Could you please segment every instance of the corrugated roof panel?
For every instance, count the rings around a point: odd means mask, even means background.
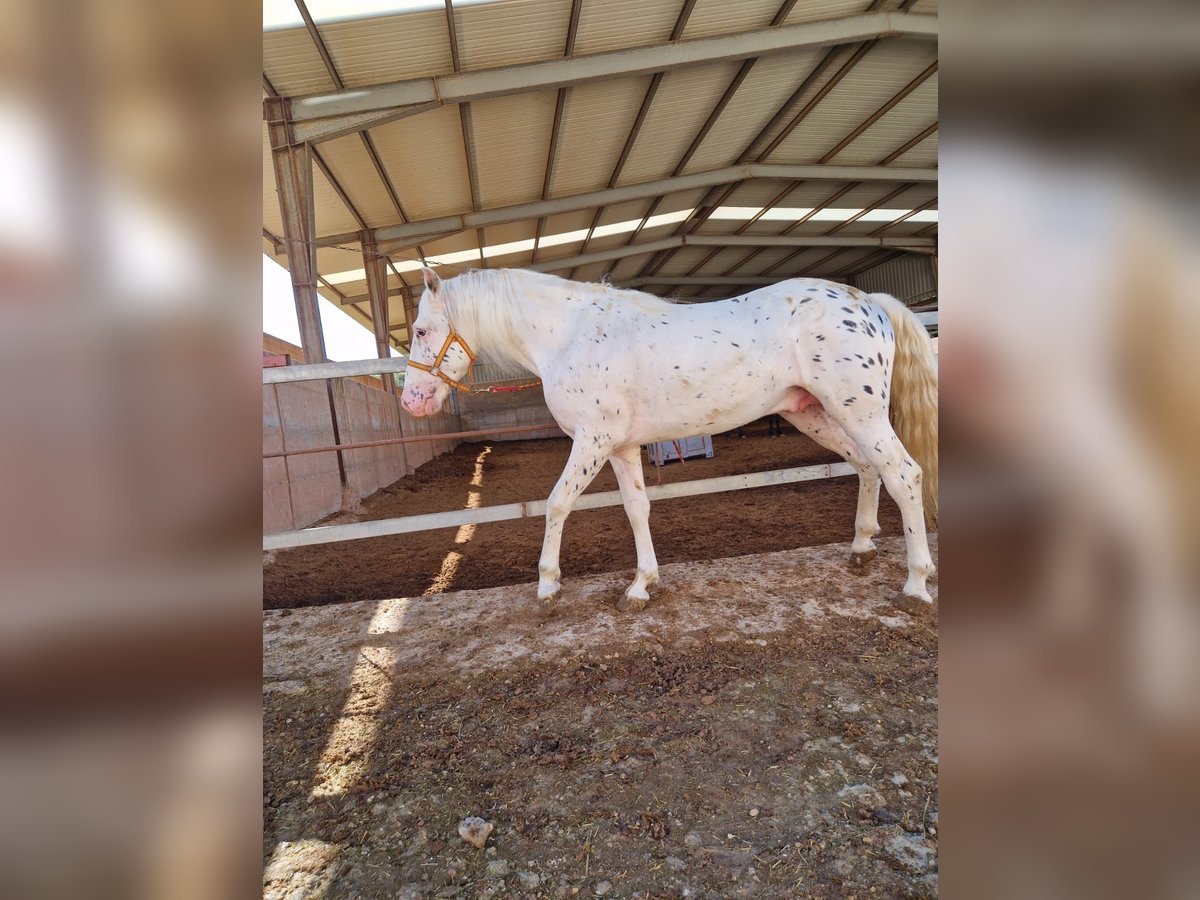
[[[825,194],[814,203],[797,205],[826,205],[838,209],[849,209],[872,208],[882,199],[901,187],[905,188],[904,192],[887,201],[884,205],[889,208],[908,208],[916,202],[913,198],[918,196],[915,185],[906,186],[903,182],[891,183],[864,182],[826,204],[841,186],[827,187]],[[927,199],[923,194],[920,199]]]
[[[938,162],[938,133],[936,132],[896,160],[894,164],[904,166],[914,166],[935,167]]]
[[[681,274],[689,272],[706,258],[713,248],[707,247],[684,246],[671,254],[668,261],[665,265],[672,274]]]
[[[543,91],[478,101],[471,104],[473,139],[481,203],[485,207],[497,207],[526,202],[540,197],[556,102],[556,92]]]
[[[546,217],[546,222],[543,231],[543,235],[552,235],[569,233],[587,229],[590,224],[593,213],[593,210],[577,210]]]
[[[472,203],[459,114],[457,106],[447,106],[372,129],[371,133],[384,165],[396,186],[402,203],[410,219],[422,219],[470,211]]]
[[[695,274],[702,276],[723,275],[744,257],[752,248],[738,246],[734,247],[721,248],[717,254],[700,268]],[[705,252],[701,258],[702,259],[715,248],[702,248]]]
[[[794,253],[797,248],[789,247],[767,247],[759,248],[761,252],[743,266],[739,266],[736,274],[745,275],[759,274],[767,271],[780,264]],[[789,276],[791,271],[791,262],[769,273],[773,277],[778,277],[782,279]]]
[[[435,263],[439,261],[439,256],[447,254],[462,252],[476,247],[476,240],[475,231],[471,229],[422,245],[428,260]],[[393,256],[398,262],[402,259],[409,262],[417,260],[417,255],[414,249]]]
[[[319,30],[334,63],[347,87],[355,87],[447,73],[453,71],[446,17],[443,9],[407,13],[379,18],[340,22],[320,25]]]
[[[738,70],[739,62],[725,62],[670,72],[664,76],[622,173],[620,183],[626,184],[668,177],[680,160]]]
[[[359,228],[357,221],[338,195],[320,168],[313,164],[313,183],[316,233],[319,235],[355,231]]]
[[[544,246],[538,251],[537,258],[538,263],[548,263],[558,260],[574,256],[581,252],[582,244],[582,238],[581,240],[565,244],[550,246]]]
[[[609,264],[608,262],[599,262],[580,267],[576,272],[573,280],[581,282],[598,282],[606,271]],[[559,273],[562,277],[566,277],[567,272]]]
[[[936,58],[936,47],[922,42],[890,41],[877,45],[842,79],[770,157],[770,162],[803,164],[815,162],[883,105]],[[893,149],[903,143],[902,138],[894,143]],[[928,125],[935,115],[923,123]]]
[[[923,183],[912,186],[902,197],[905,206],[914,206],[929,200],[938,198],[938,186],[936,182],[932,183]]]
[[[828,254],[830,250],[826,248],[802,248],[800,252],[787,262],[771,272],[766,271],[776,263],[749,264],[743,273],[748,274],[768,275],[782,280],[789,277],[800,277],[810,273],[812,264]],[[794,248],[784,255],[785,258],[795,252]],[[759,261],[756,257],[755,263]]]
[[[650,45],[665,42],[669,37],[681,7],[679,0],[606,0],[602,3],[585,2],[582,7],[575,49],[576,55],[580,55],[622,48]]]
[[[760,62],[754,69],[762,69],[771,74],[778,72],[778,85],[780,89],[777,105],[763,119],[763,128],[787,98],[808,78],[830,48],[815,48],[799,53],[774,57]],[[778,135],[805,106],[829,81],[854,52],[850,47],[837,50],[832,65],[826,67],[818,78],[813,81],[796,103],[791,106],[786,117],[768,132],[756,150],[758,154]],[[794,71],[779,67],[789,60],[794,60]],[[760,76],[753,72],[748,81],[752,83]],[[754,135],[746,135],[746,144],[758,134],[756,129]],[[786,83],[786,91],[781,89]]]
[[[617,260],[609,280],[616,284],[620,284],[634,278],[645,263],[647,257],[628,257]],[[644,287],[643,290],[649,290],[652,288]]]
[[[796,24],[802,22],[834,18],[840,18],[866,12],[869,5],[868,0],[806,0],[795,5],[785,20],[784,24]]]
[[[699,171],[716,168],[733,163],[782,106],[825,52],[823,47],[820,51],[807,50],[767,57],[758,60],[693,157],[685,171]]]
[[[335,90],[335,86],[331,79],[317,50],[305,28],[263,32],[263,71],[276,90],[283,96],[294,96]]]
[[[507,2],[455,8],[456,30],[461,65],[464,70],[488,68],[560,58],[566,49],[566,38],[572,0],[507,0]]]
[[[781,5],[781,0],[741,0],[733,4],[726,0],[698,0],[689,17],[683,36],[683,40],[688,40],[767,27]]]
[[[825,277],[836,281],[845,282],[849,270],[859,265],[871,255],[874,251],[869,248],[848,248],[831,257],[826,253],[826,258],[818,260],[810,267],[810,271],[817,273],[819,277]]]
[[[913,222],[911,219],[904,222],[890,227],[886,234],[898,236],[902,236],[919,235],[929,237],[936,237],[938,233],[938,227],[936,224]]]
[[[831,161],[836,164],[857,165],[868,165],[876,163],[938,120],[938,78],[935,74],[922,84],[857,138]]]
[[[649,261],[653,255],[652,253],[638,253],[636,255],[625,257],[618,261],[618,265],[614,270],[614,274],[610,278],[611,281],[618,282],[617,274],[628,272],[633,273],[628,275],[621,274],[621,279],[627,280],[635,276]]]
[[[688,191],[676,191],[666,195],[656,210],[655,215],[664,214],[685,209],[693,209],[699,204],[707,193],[707,189],[695,189]]]
[[[318,151],[371,228],[398,222],[398,216],[383,183],[370,160],[362,141],[358,135],[352,135],[319,144]]]
[[[649,77],[635,77],[579,85],[572,89],[565,104],[561,134],[557,150],[558,158],[551,187],[551,196],[561,196],[606,188],[649,82]]]
[[[317,247],[316,254],[318,271],[321,275],[358,269],[363,268],[363,261],[361,251],[357,244],[345,244],[351,249],[347,250],[331,247]],[[346,293],[357,293],[353,290],[347,290],[345,285],[338,283],[336,287]]]
[[[503,254],[489,257],[486,263],[491,268],[517,268],[527,266],[532,260],[532,242],[535,235],[536,220],[525,220],[520,222],[506,223],[488,227],[485,231],[486,246],[504,248],[510,251]],[[520,249],[528,245],[528,249]]]
[[[930,223],[922,221],[915,223],[915,227],[906,232],[899,226],[890,226],[887,222],[879,221],[868,221],[858,220],[839,229],[836,234],[843,236],[863,236],[870,235],[882,227],[886,229],[879,234],[887,237],[910,235],[915,231],[928,226]]]

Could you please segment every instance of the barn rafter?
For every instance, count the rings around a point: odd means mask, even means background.
[[[936,0],[835,0],[819,5],[761,0],[733,5],[680,0],[560,0],[536,5],[508,0],[416,10],[345,22],[315,18],[300,0],[301,26],[264,32],[264,251],[291,272],[303,339],[317,345],[310,359],[322,358],[315,296],[323,294],[373,331],[382,354],[403,343],[419,291],[418,261],[439,265],[446,274],[477,266],[529,267],[671,294],[683,289],[712,294],[726,288],[756,285],[797,275],[822,274],[853,278],[898,256],[936,252],[936,140]]]

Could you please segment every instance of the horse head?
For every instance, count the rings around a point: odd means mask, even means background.
[[[424,290],[418,308],[418,314],[411,326],[409,359],[401,401],[404,408],[414,416],[421,417],[434,414],[441,409],[452,388],[465,389],[463,382],[476,356],[452,322],[445,288],[439,276],[431,269],[423,267]]]

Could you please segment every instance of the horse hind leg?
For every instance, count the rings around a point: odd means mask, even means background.
[[[855,534],[851,547],[850,566],[857,571],[865,571],[867,564],[877,555],[873,537],[879,533],[878,508],[881,478],[878,473],[847,433],[818,405],[812,404],[795,413],[781,413],[789,422],[816,442],[841,456],[856,470],[859,478],[859,490],[855,524]]]
[[[935,571],[928,545],[922,497],[922,470],[903,445],[888,421],[886,407],[881,403],[875,406],[861,401],[850,406],[826,407],[831,418],[835,420],[860,449],[864,457],[879,474],[884,485],[900,509],[905,536],[908,565],[908,578],[903,589],[903,597],[932,604],[932,598],[926,587],[926,581]]]
[[[611,456],[610,461],[617,478],[624,505],[634,536],[638,560],[637,573],[634,581],[617,605],[622,612],[640,612],[648,602],[650,590],[659,582],[658,566],[652,542],[649,526],[650,502],[645,490],[640,447],[634,446],[617,451]]]

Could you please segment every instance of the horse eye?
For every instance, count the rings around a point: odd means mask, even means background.
[[[419,328],[415,330],[415,336],[420,339],[420,338],[424,338],[427,332],[426,329]]]

